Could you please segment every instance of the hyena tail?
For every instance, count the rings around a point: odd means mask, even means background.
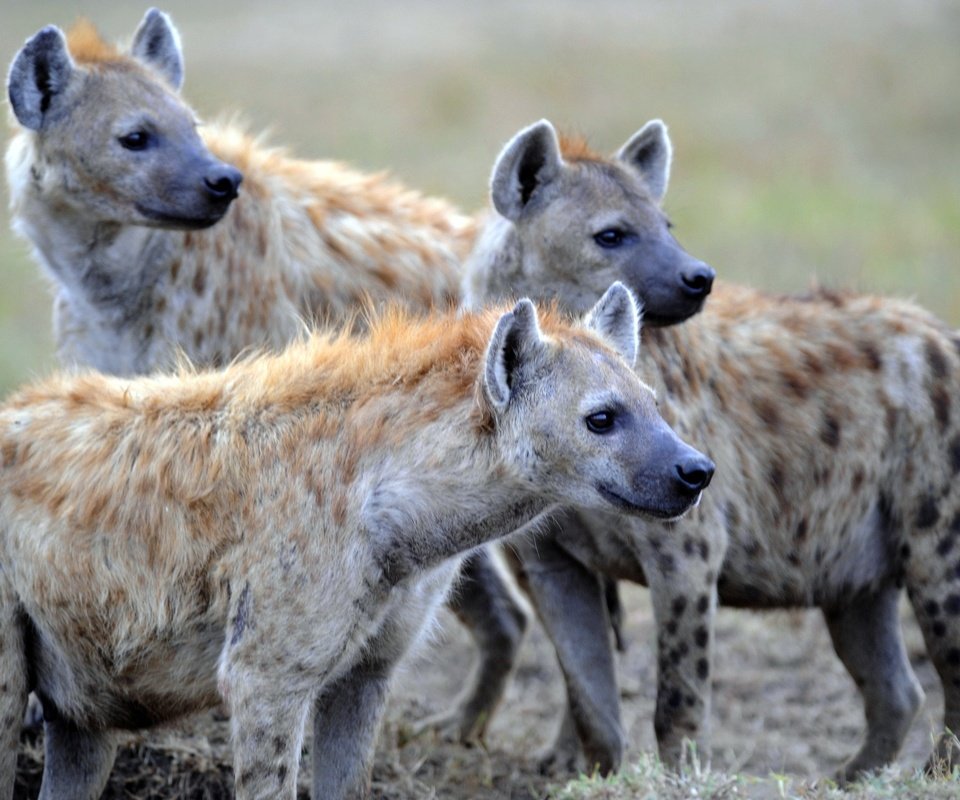
[[[22,721],[27,704],[28,692],[27,662],[23,636],[22,613],[14,591],[0,563],[0,800],[9,800],[13,795],[16,773],[16,762]]]

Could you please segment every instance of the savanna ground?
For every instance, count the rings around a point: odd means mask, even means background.
[[[666,205],[683,245],[715,266],[721,277],[779,291],[805,289],[812,282],[914,298],[957,326],[960,319],[960,5],[933,0],[683,3],[554,0],[540,3],[355,0],[343,3],[174,0],[163,6],[179,25],[187,57],[186,95],[205,118],[232,111],[303,157],[344,159],[368,170],[388,169],[409,185],[450,197],[469,210],[484,206],[488,173],[500,145],[521,127],[541,117],[586,134],[599,149],[614,150],[649,117],[661,117],[669,124],[677,155]],[[583,783],[563,789],[536,773],[535,752],[549,742],[562,709],[562,686],[549,645],[534,628],[507,701],[491,725],[486,748],[467,749],[410,734],[410,722],[444,706],[463,685],[473,657],[466,636],[449,620],[403,672],[381,740],[374,776],[376,794],[389,798],[557,798],[833,796],[834,789],[807,783],[837,766],[856,747],[864,724],[855,688],[833,655],[821,619],[813,612],[721,612],[716,656],[712,763],[715,773],[668,778],[650,760],[655,677],[651,613],[642,589],[627,591],[629,650],[619,661],[632,770],[611,784]],[[108,796],[220,798],[231,785],[225,723],[208,714],[179,729],[135,740],[122,751]],[[0,225],[0,393],[53,367],[49,294],[23,243],[12,238]],[[109,37],[128,37],[147,6],[130,3],[1,0],[0,57],[8,62],[24,39],[42,26],[88,15]],[[960,786],[916,786],[908,776],[924,760],[940,711],[939,687],[909,615],[904,615],[911,655],[928,697],[894,772],[858,790],[858,797],[954,797]],[[35,791],[36,744],[27,744],[18,796]]]

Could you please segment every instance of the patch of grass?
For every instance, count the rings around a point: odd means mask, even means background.
[[[896,768],[885,769],[843,789],[830,780],[804,781],[787,775],[773,774],[763,777],[741,774],[730,774],[700,767],[696,762],[677,773],[667,770],[655,755],[642,755],[637,761],[624,768],[621,773],[605,778],[583,776],[564,785],[551,787],[546,796],[551,800],[716,800],[730,800],[737,798],[761,800],[954,800],[960,793],[960,770],[955,769],[951,774],[928,778],[919,771],[904,772]]]

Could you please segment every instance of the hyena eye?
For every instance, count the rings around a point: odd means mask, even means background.
[[[140,151],[145,149],[149,142],[149,134],[145,131],[141,130],[137,130],[119,137],[118,140],[122,147],[128,150],[135,151]]]
[[[598,434],[603,434],[609,432],[613,428],[615,420],[615,414],[610,409],[589,414],[585,419],[586,425],[591,432]]]
[[[610,228],[601,231],[594,235],[594,239],[597,244],[604,248],[615,248],[620,246],[623,242],[625,238],[625,232],[616,228]]]

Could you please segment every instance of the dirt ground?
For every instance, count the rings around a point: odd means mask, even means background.
[[[750,612],[721,610],[718,622],[712,719],[713,767],[763,776],[773,773],[812,778],[829,773],[857,748],[863,729],[863,714],[855,687],[834,655],[818,612]],[[506,700],[493,721],[484,747],[465,748],[430,736],[410,737],[411,723],[445,707],[466,682],[474,654],[468,637],[453,618],[445,616],[434,640],[409,658],[398,678],[376,754],[373,795],[391,800],[437,799],[518,800],[544,797],[553,779],[538,774],[536,754],[549,744],[564,709],[562,681],[550,644],[536,624],[531,629]],[[184,798],[194,800],[233,797],[227,721],[208,713],[171,730],[135,739],[121,749],[106,798]],[[656,670],[652,613],[645,590],[624,586],[628,651],[618,657],[624,720],[630,739],[629,756],[656,748],[652,727]],[[925,654],[920,636],[908,612],[903,613],[910,658],[928,697],[897,763],[907,769],[921,765],[927,754],[933,729],[940,719],[942,700],[937,677]],[[33,798],[39,789],[42,743],[35,734],[25,734],[15,798]],[[300,775],[301,797],[308,797],[309,759],[305,759]]]

